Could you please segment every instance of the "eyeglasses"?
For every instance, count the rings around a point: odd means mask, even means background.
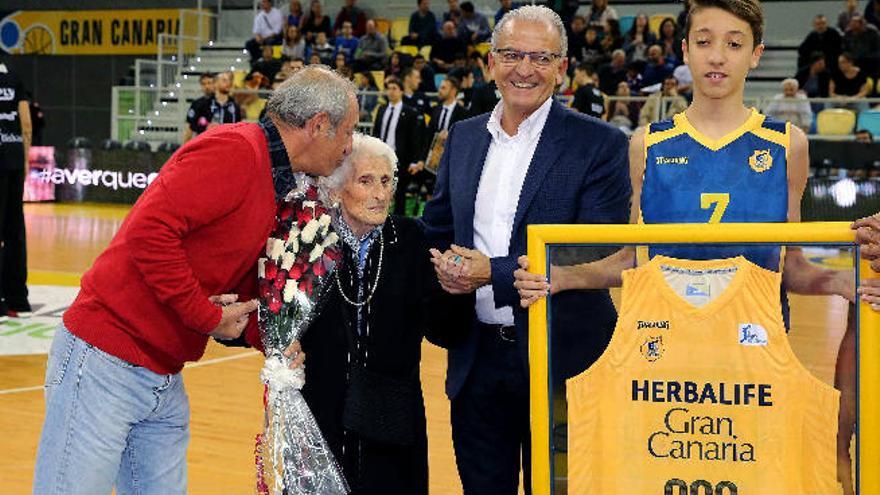
[[[498,55],[499,61],[504,65],[515,65],[521,62],[527,56],[531,64],[538,67],[548,67],[557,59],[563,57],[560,54],[547,52],[529,52],[506,48],[492,50]]]

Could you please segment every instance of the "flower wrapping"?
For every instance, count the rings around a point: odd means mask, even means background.
[[[264,495],[331,495],[348,493],[347,484],[300,391],[305,382],[304,368],[289,369],[290,360],[282,352],[294,341],[299,339],[317,315],[325,295],[332,286],[331,274],[341,256],[337,235],[331,230],[330,213],[318,198],[318,191],[314,181],[303,174],[297,174],[297,186],[278,206],[275,227],[266,244],[266,256],[258,261],[258,283],[260,306],[258,313],[260,333],[266,356],[265,363],[260,375],[266,386],[264,432],[256,437],[257,493]]]

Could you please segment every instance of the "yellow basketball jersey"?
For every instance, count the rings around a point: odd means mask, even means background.
[[[703,261],[680,260],[658,255],[646,264],[623,273],[622,301],[616,328],[607,350],[587,371],[567,381],[569,495],[836,495],[842,492],[836,480],[836,440],[839,392],[812,376],[797,359],[790,346],[783,325],[779,300],[780,274],[760,268],[742,257]]]

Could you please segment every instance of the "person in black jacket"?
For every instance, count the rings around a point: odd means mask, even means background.
[[[422,232],[414,219],[388,215],[388,206],[394,193],[396,158],[390,147],[376,138],[355,134],[351,154],[333,176],[321,180],[321,186],[340,207],[334,226],[341,239],[343,259],[334,271],[334,284],[319,315],[300,341],[308,362],[303,395],[355,495],[388,494],[428,494],[426,421],[419,371],[422,337],[445,347],[455,342],[450,330],[462,328],[463,322],[450,321],[451,317],[474,303],[472,297],[451,296],[442,292],[426,253],[427,245]]]
[[[385,80],[386,94],[388,103],[382,105],[378,108],[374,122],[372,136],[380,139],[391,147],[397,155],[398,179],[398,186],[395,195],[394,214],[405,214],[405,196],[408,188],[412,189],[411,185],[418,187],[417,177],[423,166],[419,164],[422,158],[424,121],[421,113],[403,102],[403,86],[399,79],[393,78]]]

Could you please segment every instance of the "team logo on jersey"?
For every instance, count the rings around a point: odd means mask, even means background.
[[[652,362],[657,361],[662,355],[664,351],[662,336],[649,336],[640,347],[640,351],[647,361]]]
[[[687,165],[689,160],[687,156],[675,157],[667,157],[659,156],[655,158],[656,162],[656,165]]]
[[[741,323],[738,327],[738,342],[744,346],[767,346],[768,342],[767,330],[760,325],[752,323]]]
[[[749,159],[749,164],[752,169],[758,173],[762,173],[772,168],[773,160],[769,149],[765,150],[755,150],[754,154]]]

